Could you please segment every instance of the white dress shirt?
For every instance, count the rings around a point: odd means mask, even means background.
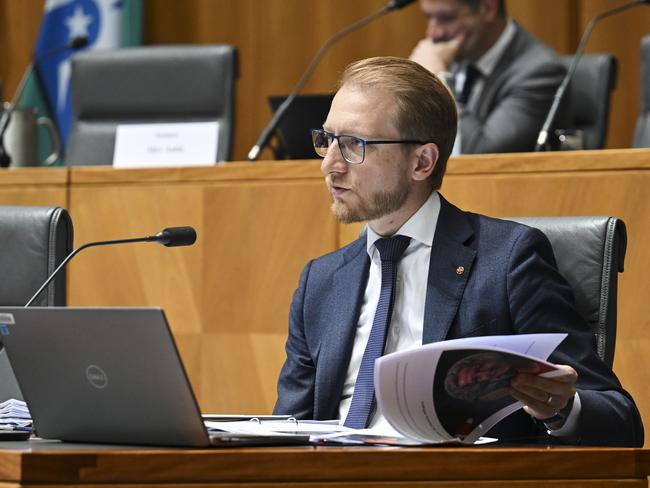
[[[425,300],[431,249],[440,208],[440,199],[438,193],[434,191],[416,213],[395,233],[410,237],[411,241],[398,265],[393,309],[386,341],[385,354],[401,350],[411,349],[422,345]],[[339,418],[344,420],[349,410],[356,380],[371,329],[380,294],[381,282],[381,259],[374,243],[382,237],[367,226],[367,251],[370,257],[370,268],[354,342],[353,349],[345,380],[342,399],[339,406]],[[370,427],[377,427],[388,432],[393,430],[377,408],[370,422]]]

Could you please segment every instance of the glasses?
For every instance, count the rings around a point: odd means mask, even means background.
[[[338,143],[338,146],[342,156],[348,164],[361,164],[365,158],[366,146],[370,144],[425,144],[425,142],[414,140],[366,140],[358,137],[347,135],[336,135],[325,130],[321,129],[311,129],[312,140],[315,151],[320,157],[325,157],[329,148],[335,139]]]

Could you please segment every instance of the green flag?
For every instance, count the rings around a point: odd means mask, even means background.
[[[135,46],[142,43],[142,0],[56,0],[46,0],[40,34],[35,53],[45,52],[79,35],[85,35],[90,41],[85,49]],[[55,83],[70,83],[55,70],[65,62],[69,62],[69,52],[65,55],[39,64],[39,69],[34,71],[28,80],[18,104],[25,107],[35,107],[39,117],[48,117],[56,123],[58,131],[66,139],[71,120],[69,103],[66,111],[60,99],[53,99],[61,93],[69,99],[70,95],[67,86],[51,86]],[[42,166],[46,158],[53,152],[55,144],[46,126],[38,126],[38,164]],[[97,42],[99,38],[99,24],[104,29],[120,30],[114,35],[102,35],[103,42]],[[61,165],[63,160],[60,156],[52,165]],[[111,15],[104,15],[100,21],[99,16],[109,10]],[[86,29],[85,33],[79,32],[79,28]],[[65,147],[65,139],[60,144]],[[53,114],[52,109],[58,109]],[[73,16],[77,22],[72,21]]]

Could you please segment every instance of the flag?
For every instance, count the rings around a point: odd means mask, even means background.
[[[77,37],[85,36],[88,40],[87,46],[79,50],[114,48],[140,44],[142,29],[142,0],[46,0],[41,27],[34,54],[36,76],[31,76],[19,105],[37,107],[39,115],[50,116],[56,124],[62,145],[65,147],[71,129],[72,115],[70,86],[71,58],[74,52],[67,50],[51,53]],[[39,161],[43,160],[51,151],[51,145],[44,134],[39,133]]]

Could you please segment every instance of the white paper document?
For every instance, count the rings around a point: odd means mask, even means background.
[[[113,166],[117,168],[134,168],[159,167],[209,165],[215,164],[218,145],[218,121],[208,122],[145,124],[122,124],[117,127],[113,162]]]
[[[205,426],[210,430],[222,431],[237,434],[271,435],[282,434],[294,434],[311,435],[326,434],[345,431],[352,431],[354,430],[340,425],[337,420],[329,421],[299,420],[292,419],[286,420],[259,420],[256,418],[251,420],[237,421],[204,421]]]
[[[565,373],[554,365],[545,361],[567,334],[523,334],[504,336],[491,336],[444,341],[386,355],[375,362],[375,391],[379,408],[393,428],[406,438],[423,443],[437,443],[458,440],[464,443],[474,443],[499,421],[523,406],[508,394],[509,383],[518,372],[554,376]]]

